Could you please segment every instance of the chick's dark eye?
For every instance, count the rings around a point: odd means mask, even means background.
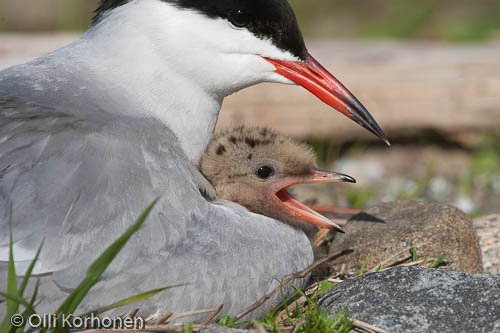
[[[257,176],[262,179],[267,179],[274,174],[274,170],[270,167],[268,166],[261,166],[257,171]]]
[[[251,23],[252,17],[249,13],[242,9],[237,9],[232,11],[229,15],[229,19],[231,23],[232,24],[236,27],[241,28],[243,28],[247,26]]]

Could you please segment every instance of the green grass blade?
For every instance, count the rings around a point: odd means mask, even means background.
[[[422,262],[417,266],[420,267],[424,267],[424,266],[427,262],[429,259],[430,258],[424,258]]]
[[[29,316],[36,313],[36,311],[34,308],[34,303],[38,294],[39,287],[40,283],[40,280],[37,280],[34,290],[33,294],[29,303],[31,306],[31,308],[26,308],[22,315],[24,319],[24,323],[27,323],[28,321]],[[12,327],[11,326],[10,333],[20,332],[20,333],[24,331],[23,327],[18,328]]]
[[[177,287],[185,286],[191,283],[182,283],[184,284],[179,284],[156,289],[152,290],[133,296],[123,299],[114,303],[110,305],[88,313],[81,316],[86,317],[92,314],[99,314],[110,310],[116,308],[128,305],[145,300],[165,290]]]
[[[236,317],[232,317],[228,315],[226,315],[222,317],[218,322],[219,325],[227,327],[235,327],[237,324],[237,319]]]
[[[193,325],[194,327],[194,323],[188,323],[183,326],[184,333],[192,333],[194,332]]]
[[[87,271],[86,277],[66,299],[60,307],[56,311],[57,314],[70,314],[75,311],[78,306],[89,291],[95,284],[106,269],[124,246],[131,236],[139,230],[145,221],[147,217],[159,199],[155,199],[151,205],[146,208],[146,209],[132,226],[105,250],[90,266]]]
[[[308,296],[299,288],[292,284],[291,286],[297,292],[295,293],[301,297],[302,297],[306,298],[307,304],[312,307],[314,307],[316,304],[315,299],[312,298]]]
[[[12,295],[8,293],[0,292],[0,296],[1,296],[16,303],[17,304],[21,304],[25,306],[29,311],[31,311],[35,312],[35,310],[30,303],[23,298],[18,296],[19,295]],[[1,330],[0,332],[5,332],[9,330],[10,326],[10,316],[9,318],[8,325],[6,326],[7,330]]]
[[[359,274],[359,276],[362,276],[364,273],[366,266],[370,260],[372,258],[368,257],[362,264]]]
[[[339,307],[338,311],[335,314],[333,328],[336,332],[342,333],[346,333],[350,331],[353,327],[353,322],[349,317],[349,310],[347,307],[343,310]]]
[[[34,305],[34,301],[35,303],[38,294],[40,282],[40,280],[37,280],[37,283],[36,283],[32,297],[30,301],[30,305],[31,303],[33,307]]]
[[[414,262],[418,260],[418,256],[412,242],[411,241],[409,242],[410,246],[410,250],[409,248],[412,257],[412,261]]]
[[[19,288],[19,295],[23,297],[24,292],[35,265],[38,260],[44,241],[42,241],[38,249],[34,259],[32,261],[25,274],[21,284]]]
[[[298,327],[296,331],[306,333],[312,332],[345,333],[349,332],[353,328],[352,322],[348,317],[348,309],[342,310],[340,307],[333,318],[330,313],[321,309],[318,305],[318,301],[317,297],[313,298],[305,296],[303,292],[302,294],[306,297],[308,304],[308,308],[305,314],[301,317],[308,319]]]
[[[283,305],[287,315],[287,318],[290,319],[291,317],[291,316],[288,305],[288,301],[286,301],[286,297],[285,297],[282,283],[280,283],[280,293],[281,299],[282,301],[280,305],[282,304]],[[275,310],[274,313],[275,314],[277,314],[279,312]],[[277,307],[277,308],[278,309],[280,306]]]
[[[7,332],[10,327],[10,317],[18,312],[19,302],[15,300],[18,299],[18,293],[16,275],[14,259],[13,248],[12,218],[13,208],[11,203],[9,214],[9,251],[8,274],[8,280],[7,295],[11,297],[6,297],[7,301],[7,309],[5,317],[0,326],[0,332]],[[1,295],[5,295],[2,292]]]
[[[24,332],[24,328],[18,328],[12,327],[10,331],[8,332],[11,333],[22,333]]]
[[[334,287],[335,284],[329,281],[322,281],[320,284],[320,294],[322,295],[324,294]]]
[[[428,268],[437,268],[442,262],[444,260],[449,256],[447,255],[442,255],[438,257],[433,263],[428,266]]]
[[[40,282],[40,280],[37,280],[32,297],[31,296],[30,302],[29,302],[32,308],[32,312],[28,309],[26,309],[23,313],[23,317],[27,318],[30,315],[36,313],[36,311],[34,307],[34,304],[36,300],[38,294]]]

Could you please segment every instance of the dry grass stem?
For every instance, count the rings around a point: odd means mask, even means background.
[[[339,283],[344,281],[346,281],[338,278],[330,278],[326,280],[329,282],[335,283]]]
[[[137,314],[139,310],[139,308],[137,308],[135,309],[128,314],[127,317],[131,318],[135,318],[135,317]]]
[[[307,298],[303,296],[301,296],[301,297],[294,301],[294,302],[287,306],[287,308],[281,311],[276,318],[277,318],[280,323],[288,318],[288,315],[287,311],[290,312],[294,312],[298,305],[300,305],[304,304],[307,300]]]
[[[153,324],[156,325],[161,325],[168,321],[169,319],[173,314],[172,312],[169,312],[162,317],[155,323]]]
[[[214,312],[218,309],[216,307],[215,309],[211,309],[201,310],[191,311],[178,314],[171,316],[166,322],[166,323],[185,317],[193,316],[196,315],[209,313]]]
[[[339,274],[341,276],[345,276],[346,268],[346,264],[342,264],[341,267]]]
[[[389,264],[383,265],[379,264],[377,265],[373,268],[367,271],[366,273],[370,273],[377,272],[377,268],[379,272],[384,271],[393,267],[398,266],[404,264],[404,262],[412,258],[412,256],[410,255],[403,258],[394,260],[394,261],[387,263]]]
[[[192,326],[193,331],[198,333],[203,325],[207,325],[222,311],[223,303],[218,308],[214,309],[201,310],[186,312],[174,315],[170,312],[163,316],[154,323],[146,325],[145,332],[162,332],[166,331],[179,332],[184,332],[184,325],[179,323],[173,324],[169,323],[180,318],[201,314],[210,313],[210,315],[203,321],[202,325],[196,325]],[[315,269],[326,262],[342,255],[348,251],[342,250],[331,254],[315,262],[305,270],[288,276],[274,289],[244,311],[237,315],[236,320],[239,320],[261,306],[284,286],[293,280],[304,278]],[[391,268],[395,266],[418,266],[426,262],[432,262],[436,260],[432,258],[422,259],[416,261],[404,262],[412,258],[411,254],[403,258],[398,258],[403,254],[410,251],[411,245],[401,251],[391,256],[366,272],[375,272],[380,265],[379,271],[383,271]],[[301,296],[295,300],[279,313],[276,317],[276,323],[279,323],[278,329],[288,332],[296,332],[299,327],[308,319],[304,318],[300,320],[293,326],[287,322],[289,313],[294,313],[299,306],[303,306],[307,301],[307,296]],[[350,318],[353,322],[354,326],[362,329],[370,333],[389,333],[388,331],[374,326],[357,319]],[[338,283],[345,281],[346,264],[342,264],[338,273],[323,281]],[[316,294],[320,291],[321,282],[317,282],[310,285],[305,293],[308,297]],[[266,332],[263,326],[257,322],[253,321],[255,327],[248,332],[255,333],[262,333]],[[316,236],[325,237],[329,230],[322,230]],[[138,313],[139,309],[136,309],[127,316],[133,318]],[[307,311],[308,305],[304,305],[303,312]]]
[[[185,332],[184,325],[186,325],[181,323],[177,323],[175,324],[155,325],[151,326],[147,325],[146,326],[141,332],[176,332],[183,333]],[[193,332],[199,332],[202,326],[203,325],[194,325],[191,327],[193,330]],[[130,330],[127,331],[130,332]]]
[[[300,279],[306,277],[310,273],[316,268],[324,263],[341,255],[347,251],[345,250],[339,251],[329,255],[326,257],[315,262],[305,270],[301,272],[296,273],[290,276],[284,280],[273,290],[269,293],[265,295],[255,303],[244,311],[237,315],[235,319],[239,320],[262,305],[265,301],[272,297],[275,293],[279,291],[282,287],[284,285],[295,279]]]
[[[267,333],[266,329],[258,322],[254,320],[252,320],[254,327],[247,332],[252,333]]]
[[[319,287],[319,283],[317,282],[314,283],[308,287],[309,288],[305,290],[305,294],[308,296],[310,296],[316,293]]]
[[[423,259],[406,263],[402,263],[395,265],[395,266],[406,267],[418,266],[424,263],[424,262],[431,263],[432,263],[437,259],[433,258],[425,258],[427,259]],[[380,270],[380,271],[384,271],[389,269],[393,267],[393,266],[391,266]]]
[[[329,232],[329,229],[325,229],[323,228],[315,234],[313,243],[313,247],[318,247],[322,245],[325,241],[325,238]]]
[[[303,324],[308,320],[310,319],[307,318],[303,318],[299,320],[294,326],[291,332],[292,333],[296,333],[302,324]]]
[[[222,309],[224,305],[225,304],[221,304],[218,308],[203,321],[203,325],[207,325],[219,314]]]
[[[350,319],[353,321],[353,325],[359,328],[361,328],[365,330],[370,331],[377,333],[390,333],[389,331],[379,328],[364,322],[357,319]]]
[[[429,261],[431,263],[435,261],[437,259],[433,259],[432,258],[428,259],[423,259],[406,263],[399,264],[398,266],[410,267],[411,266],[417,266],[427,261]]]
[[[407,256],[402,259],[396,259],[401,255],[409,252],[412,247],[411,246],[407,246],[407,247],[376,265],[371,269],[367,271],[365,273],[376,272],[378,267],[380,266],[380,269],[394,266],[401,262],[405,261],[412,258],[411,254]],[[418,248],[422,246],[422,245],[418,246],[413,246],[413,248]]]

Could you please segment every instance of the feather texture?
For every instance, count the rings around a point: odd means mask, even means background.
[[[104,88],[92,80],[92,70],[83,63],[64,61],[58,56],[50,56],[0,72],[0,272],[3,285],[8,249],[8,206],[13,202],[14,222],[14,248],[17,267],[21,269],[34,255],[41,241],[46,241],[34,274],[43,274],[38,312],[54,310],[68,292],[81,281],[89,264],[130,225],[157,196],[161,197],[144,228],[133,237],[84,301],[79,311],[83,312],[107,305],[124,297],[155,288],[186,282],[194,282],[188,286],[171,289],[148,300],[139,305],[143,314],[172,311],[177,312],[215,307],[224,303],[223,313],[235,314],[248,306],[277,285],[276,279],[303,269],[313,261],[312,250],[304,234],[266,217],[208,202],[200,193],[201,184],[206,182],[185,156],[177,138],[169,128],[154,118],[134,116],[121,110],[139,107],[133,100]]]

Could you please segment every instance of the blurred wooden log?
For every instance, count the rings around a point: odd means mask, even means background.
[[[51,34],[43,33],[37,34],[15,33],[5,33],[0,35],[0,70],[14,65],[26,62],[45,54],[55,49],[68,44],[78,39],[80,34],[74,33],[55,33]]]
[[[451,136],[484,131],[500,131],[500,43],[456,45],[418,42],[314,41],[309,43],[310,52],[353,92],[369,110],[390,138],[411,135],[423,130],[433,130],[444,135]],[[218,129],[240,123],[269,125],[287,133],[303,137],[309,136],[339,140],[348,140],[360,138],[371,139],[375,138],[348,119],[324,105],[308,92],[299,87],[270,84],[262,84],[247,89],[226,99],[220,117]],[[0,34],[0,69],[29,60],[78,38],[77,34],[35,35]]]
[[[500,44],[449,45],[424,43],[390,42],[360,42],[316,41],[309,44],[310,52],[354,93],[367,108],[390,138],[411,135],[423,130],[434,130],[443,135],[455,135],[487,130],[500,132]],[[247,89],[226,99],[220,119],[220,128],[235,123],[268,124],[293,135],[335,139],[376,138],[339,113],[333,111],[305,90],[299,87],[270,84],[264,84]]]

